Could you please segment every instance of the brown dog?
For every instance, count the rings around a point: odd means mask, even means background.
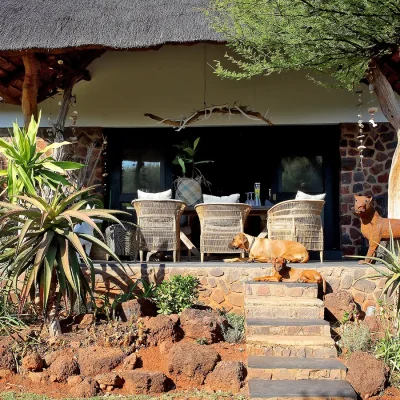
[[[232,241],[229,245],[230,248],[235,249],[241,249],[250,254],[249,255],[248,262],[262,262],[269,263],[273,258],[280,257],[291,262],[297,262],[304,263],[309,260],[309,254],[305,247],[300,243],[292,241],[282,240],[273,240],[266,238],[262,238],[254,237],[250,235],[242,233],[235,235]],[[236,258],[232,259],[225,259],[224,262],[229,262],[242,261],[242,259]]]
[[[273,263],[274,275],[256,278],[254,278],[254,281],[261,281],[278,282],[283,281],[294,282],[313,283],[322,284],[323,288],[323,293],[325,296],[326,290],[326,282],[320,273],[314,270],[303,270],[292,268],[287,266],[287,260],[282,257],[275,257],[271,259],[272,265]]]

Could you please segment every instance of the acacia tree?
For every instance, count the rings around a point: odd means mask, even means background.
[[[335,79],[335,86],[353,90],[363,80],[369,80],[373,87],[383,113],[397,132],[398,139],[400,139],[400,107],[392,87],[381,71],[384,60],[399,51],[400,39],[400,0],[211,0],[211,5],[207,12],[215,29],[223,35],[235,53],[225,56],[234,64],[232,69],[227,69],[218,60],[215,71],[221,77],[235,79],[249,78],[256,75],[293,70],[305,70],[329,75]],[[389,217],[400,218],[400,152],[398,143],[393,159],[389,179]],[[310,76],[314,80],[321,83],[321,78]]]

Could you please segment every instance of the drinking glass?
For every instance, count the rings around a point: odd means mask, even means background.
[[[250,198],[250,192],[245,192],[246,196],[247,194],[247,200],[246,198],[245,204],[251,205]]]
[[[250,200],[249,205],[253,207],[255,206],[255,201],[253,197],[254,193],[255,192],[249,192],[250,194]]]

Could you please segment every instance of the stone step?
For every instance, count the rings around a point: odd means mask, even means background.
[[[272,296],[270,297],[260,297],[256,299],[252,298],[249,299],[245,297],[245,316],[248,318],[262,318],[277,319],[281,318],[314,319],[323,319],[324,315],[324,305],[322,300],[314,298],[293,298]]]
[[[283,399],[287,400],[292,399],[300,400],[304,399],[311,400],[340,400],[344,399],[349,400],[356,400],[357,396],[352,387],[347,381],[343,380],[287,380],[273,381],[254,379],[249,379],[249,389],[250,399],[255,400],[274,400]]]
[[[283,380],[319,379],[324,379],[337,380],[346,378],[346,366],[337,359],[317,358],[274,357],[258,356],[248,356],[248,379]]]
[[[280,318],[276,319],[258,318],[246,318],[246,335],[305,335],[303,336],[315,335],[330,336],[330,326],[328,322],[322,319],[298,319]]]
[[[250,281],[245,283],[245,294],[246,298],[255,297],[275,296],[282,297],[295,297],[312,298],[316,298],[318,294],[318,284],[313,284],[294,282],[260,282]]]
[[[296,335],[292,336],[268,335],[248,335],[246,339],[246,346],[248,355],[261,356],[284,357],[303,357],[326,358],[337,358],[337,351],[332,338],[324,336],[306,336]]]

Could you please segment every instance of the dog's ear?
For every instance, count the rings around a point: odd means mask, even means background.
[[[249,243],[249,242],[245,234],[242,233],[241,235],[241,239],[244,246],[246,247]]]

